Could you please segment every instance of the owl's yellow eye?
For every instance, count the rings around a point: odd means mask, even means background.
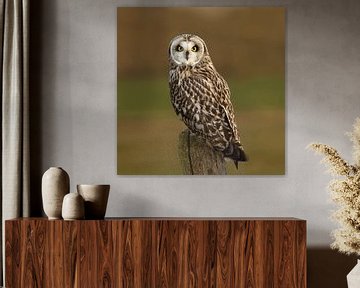
[[[196,52],[200,49],[199,48],[198,45],[194,45],[191,49],[191,51]]]
[[[183,47],[181,45],[177,45],[176,50],[176,51],[180,52],[183,51]]]

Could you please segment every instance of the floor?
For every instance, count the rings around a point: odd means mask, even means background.
[[[352,269],[356,264],[357,256],[349,256],[345,255],[333,250],[329,249],[322,248],[316,249],[312,248],[307,250],[307,261],[308,265],[307,269],[308,283],[308,288],[347,288],[346,276]]]

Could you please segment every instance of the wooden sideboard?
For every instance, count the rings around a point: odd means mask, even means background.
[[[78,221],[48,220],[44,218],[23,218],[5,221],[6,265],[6,287],[39,287],[52,288],[75,287],[95,288],[106,287],[129,287],[134,288],[157,287],[196,287],[257,288],[268,287],[301,288],[306,287],[306,221],[292,218],[120,218],[101,220],[84,220]]]

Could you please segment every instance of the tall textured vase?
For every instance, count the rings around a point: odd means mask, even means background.
[[[42,192],[43,208],[45,212],[49,219],[61,219],[62,209],[62,205],[64,196],[69,193],[69,189],[70,181],[69,176],[66,171],[59,167],[50,167],[44,174],[42,178]]]
[[[359,261],[358,259],[357,264],[350,272],[347,276],[348,288],[359,288],[360,286],[360,259]]]

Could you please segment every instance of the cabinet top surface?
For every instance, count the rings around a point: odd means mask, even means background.
[[[141,221],[305,221],[307,220],[297,218],[289,217],[109,217],[102,220],[74,220],[77,221],[136,221],[134,220]],[[41,218],[40,217],[34,218],[31,217],[27,218],[21,218],[9,219],[5,221],[29,221],[33,220],[42,221],[65,221],[61,219],[57,220],[49,220],[45,217]]]

